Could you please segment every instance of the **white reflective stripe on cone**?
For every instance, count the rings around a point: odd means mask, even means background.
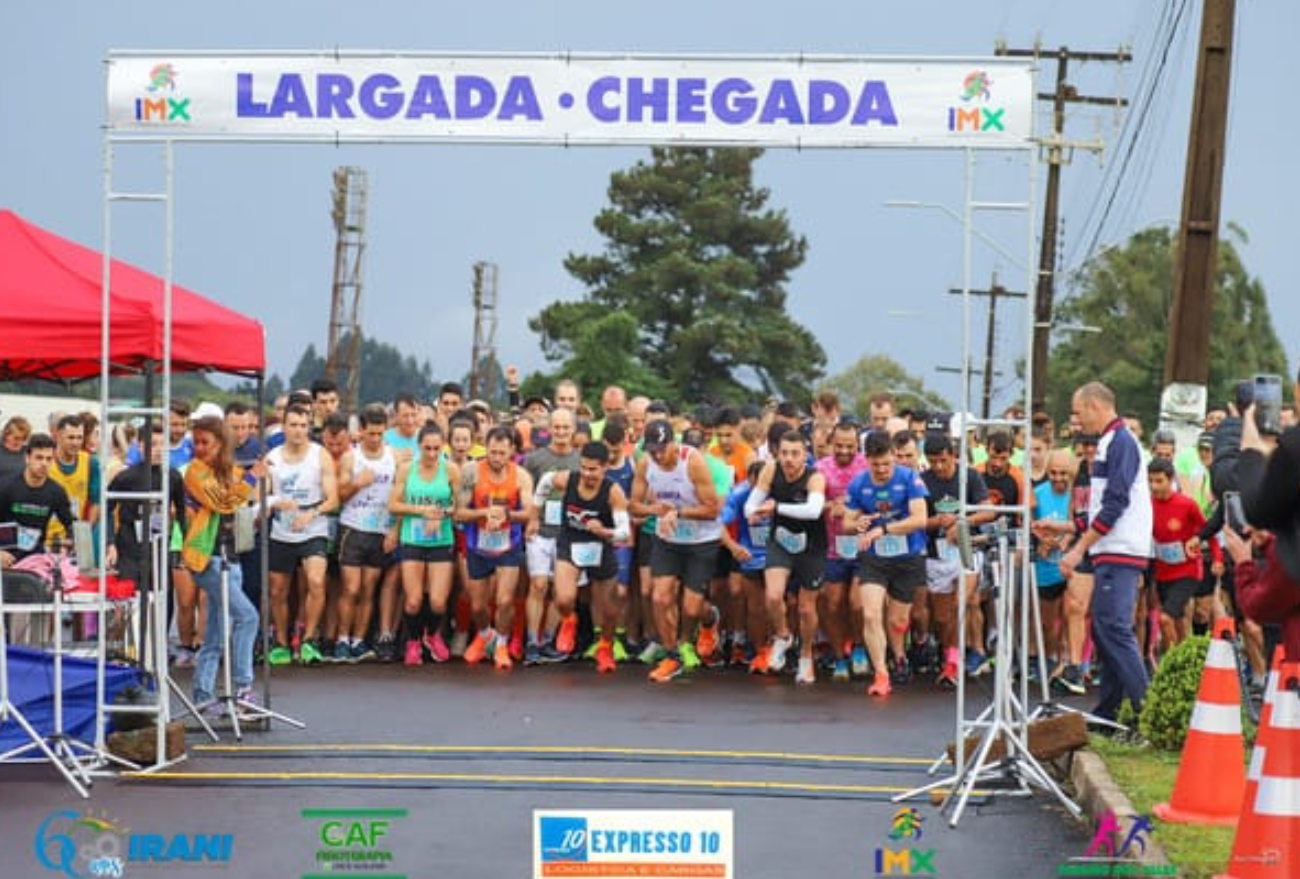
[[[1247,776],[1248,780],[1259,780],[1262,776],[1262,770],[1265,757],[1266,748],[1258,745],[1252,750],[1251,758],[1248,769]]]
[[[1212,668],[1236,671],[1237,665],[1234,651],[1230,643],[1220,639],[1214,639],[1209,646],[1205,664],[1205,668]]]
[[[1255,806],[1255,814],[1286,817],[1300,817],[1300,778],[1279,778],[1265,777],[1260,780]]]
[[[1240,706],[1236,704],[1222,705],[1202,702],[1198,701],[1195,705],[1189,728],[1203,732],[1217,734],[1241,734]]]
[[[1276,729],[1285,729],[1300,730],[1300,695],[1290,690],[1279,689],[1277,693],[1270,725]]]

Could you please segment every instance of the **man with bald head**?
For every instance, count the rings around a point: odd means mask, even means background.
[[[615,417],[626,418],[628,409],[628,400],[625,390],[619,386],[611,385],[606,388],[602,394],[601,401],[602,418],[591,423],[592,438],[597,441],[603,440],[604,429],[608,420]]]
[[[1047,671],[1053,677],[1066,672],[1064,665],[1058,671],[1055,660],[1060,658],[1058,627],[1061,620],[1067,581],[1060,569],[1060,562],[1074,535],[1071,507],[1074,466],[1070,451],[1058,449],[1047,453],[1044,468],[1045,479],[1033,488],[1035,499],[1032,525],[1035,593],[1040,606],[1044,648],[1048,662]],[[1079,681],[1077,669],[1069,669],[1069,677],[1060,684],[1075,693]],[[1031,656],[1031,676],[1039,673],[1037,657]]]
[[[1105,719],[1114,720],[1125,695],[1139,714],[1149,682],[1133,629],[1134,612],[1142,574],[1147,566],[1152,537],[1152,509],[1149,486],[1139,443],[1117,411],[1114,392],[1098,381],[1082,385],[1072,396],[1072,411],[1084,432],[1099,437],[1091,472],[1090,497],[1086,528],[1059,564],[1067,579],[1088,554],[1095,566],[1092,602],[1092,634],[1104,668],[1099,701],[1093,713]]]

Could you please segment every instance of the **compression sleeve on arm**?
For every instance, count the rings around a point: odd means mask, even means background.
[[[767,491],[755,485],[745,503],[744,510],[746,518],[753,516],[767,499],[768,497]]]
[[[535,489],[533,496],[533,501],[535,506],[542,506],[552,491],[555,471],[543,474]]]
[[[789,518],[809,521],[819,518],[825,506],[825,498],[823,492],[811,492],[803,503],[782,502],[777,505],[777,512],[784,516]]]

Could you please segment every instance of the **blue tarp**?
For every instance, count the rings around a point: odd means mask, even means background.
[[[54,659],[52,654],[39,650],[11,645],[7,650],[11,700],[33,727],[43,735],[53,732]],[[64,732],[74,738],[92,744],[95,736],[96,694],[96,661],[64,656],[63,661],[63,706]],[[109,664],[105,673],[106,698],[110,704],[118,692],[130,685],[140,683],[141,673],[135,668]],[[24,732],[13,720],[6,720],[0,727],[0,754],[31,741]]]

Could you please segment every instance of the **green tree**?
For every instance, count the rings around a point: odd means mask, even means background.
[[[1175,244],[1173,232],[1168,227],[1153,227],[1138,232],[1124,246],[1104,252],[1085,265],[1073,281],[1073,292],[1056,310],[1059,322],[1095,327],[1099,332],[1074,332],[1053,341],[1047,401],[1049,410],[1060,419],[1068,415],[1072,390],[1091,379],[1103,381],[1115,391],[1121,410],[1137,412],[1150,430],[1158,421],[1172,298]],[[1247,273],[1234,242],[1246,243],[1245,231],[1230,223],[1227,235],[1220,239],[1211,328],[1208,398],[1211,405],[1221,405],[1230,398],[1235,381],[1261,372],[1286,373],[1286,356],[1274,330],[1262,283]]]
[[[360,382],[358,392],[360,405],[375,402],[390,402],[396,393],[404,391],[412,393],[422,400],[431,400],[437,391],[429,361],[420,362],[410,355],[405,356],[394,346],[362,335],[359,356]],[[314,344],[309,344],[290,377],[290,389],[308,389],[312,382],[325,374],[325,358],[316,351]],[[344,387],[347,378],[346,371],[341,371],[336,379],[340,387]],[[339,343],[346,344],[346,335]]]
[[[753,163],[762,153],[754,149],[654,148],[649,159],[611,176],[608,205],[593,221],[607,242],[603,254],[569,254],[564,268],[589,288],[583,300],[551,303],[529,323],[541,336],[543,352],[550,360],[563,362],[561,374],[586,373],[585,386],[598,387],[618,379],[633,388],[659,376],[670,395],[684,401],[751,398],[757,393],[799,397],[822,375],[826,356],[814,337],[786,314],[785,282],[806,257],[807,240],[792,233],[785,211],[768,208],[769,191],[753,184]],[[620,352],[595,350],[608,340],[630,343]]]
[[[924,381],[908,373],[904,367],[887,355],[878,354],[863,356],[842,372],[827,379],[824,386],[839,393],[843,410],[865,417],[869,411],[868,402],[872,394],[887,390],[895,396],[896,411],[908,408],[929,411],[953,411],[948,401],[926,389]]]

